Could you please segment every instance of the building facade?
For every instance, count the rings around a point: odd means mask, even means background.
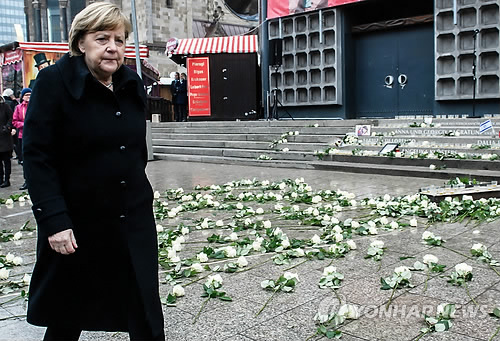
[[[179,66],[171,61],[164,53],[167,40],[171,38],[188,38],[209,36],[243,34],[257,25],[239,18],[226,7],[222,1],[208,0],[136,0],[136,9],[139,43],[148,46],[150,51],[149,63],[158,68],[161,76],[166,77],[173,71],[179,71]],[[75,15],[90,3],[95,2],[91,0],[19,0],[24,2],[24,10],[28,18],[28,33],[29,41],[40,41],[63,42],[67,41],[69,28]],[[126,15],[131,15],[131,2],[123,0],[108,0],[120,7]],[[129,38],[128,43],[133,42],[133,34]],[[4,0],[13,2],[16,0]]]
[[[24,0],[2,0],[0,3],[0,45],[4,44],[9,43],[17,39],[16,25],[20,34],[26,37],[26,18],[24,12]]]

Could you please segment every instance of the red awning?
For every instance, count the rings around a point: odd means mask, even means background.
[[[44,52],[54,52],[65,53],[69,51],[68,43],[58,43],[36,42],[19,42],[19,47],[23,50],[28,50]],[[135,58],[135,45],[127,45],[125,51],[125,58]],[[149,50],[147,46],[139,45],[139,51],[141,60],[149,57]]]
[[[178,46],[173,52],[174,55],[196,55],[203,54],[226,53],[254,53],[258,52],[258,42],[257,35],[244,35],[242,36],[214,37],[208,38],[202,38],[180,39]]]

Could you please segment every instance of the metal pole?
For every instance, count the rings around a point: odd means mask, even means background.
[[[142,80],[142,74],[140,57],[139,46],[138,32],[137,23],[136,11],[135,0],[131,0],[131,7],[132,23],[134,34],[134,38],[136,66],[136,71],[141,78]]]
[[[476,81],[477,83],[476,76],[476,69],[477,65],[476,58],[477,60],[476,53],[476,45],[477,35],[479,34],[479,30],[476,29],[474,32],[473,39],[473,46],[474,44],[473,53],[473,62],[472,66],[473,82],[472,111],[472,116],[475,117],[475,112],[476,86]]]
[[[260,45],[261,76],[262,90],[261,97],[262,95],[262,102],[264,110],[264,118],[269,119],[270,117],[268,100],[269,86],[269,39],[267,17],[267,0],[259,0],[261,5],[260,8],[260,22],[261,26],[259,31]]]

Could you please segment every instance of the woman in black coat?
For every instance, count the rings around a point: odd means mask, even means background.
[[[70,54],[64,56],[54,65],[40,71],[33,93],[24,128],[24,164],[29,193],[33,202],[33,210],[38,226],[37,260],[31,280],[27,319],[29,323],[48,327],[44,340],[78,340],[81,330],[128,331],[132,340],[164,340],[163,317],[159,297],[156,229],[152,209],[153,192],[145,173],[147,154],[145,138],[145,94],[142,80],[123,64],[126,38],[130,29],[130,24],[117,7],[109,3],[97,2],[87,7],[75,17],[70,32]]]
[[[13,115],[12,111],[10,107],[2,96],[0,96],[0,188],[4,188],[10,186],[11,162],[10,158],[11,158],[13,147],[13,141],[11,132],[12,130],[12,119]]]

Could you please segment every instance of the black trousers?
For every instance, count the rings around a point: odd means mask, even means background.
[[[11,155],[11,151],[7,151],[5,152],[0,152],[0,183],[11,180],[10,179],[11,171],[11,158],[10,160]]]
[[[187,120],[187,106],[184,104],[174,104],[174,118],[176,122],[188,121]]]
[[[16,146],[16,154],[18,158],[18,161],[23,161],[22,146],[22,138],[18,138],[18,140]]]

